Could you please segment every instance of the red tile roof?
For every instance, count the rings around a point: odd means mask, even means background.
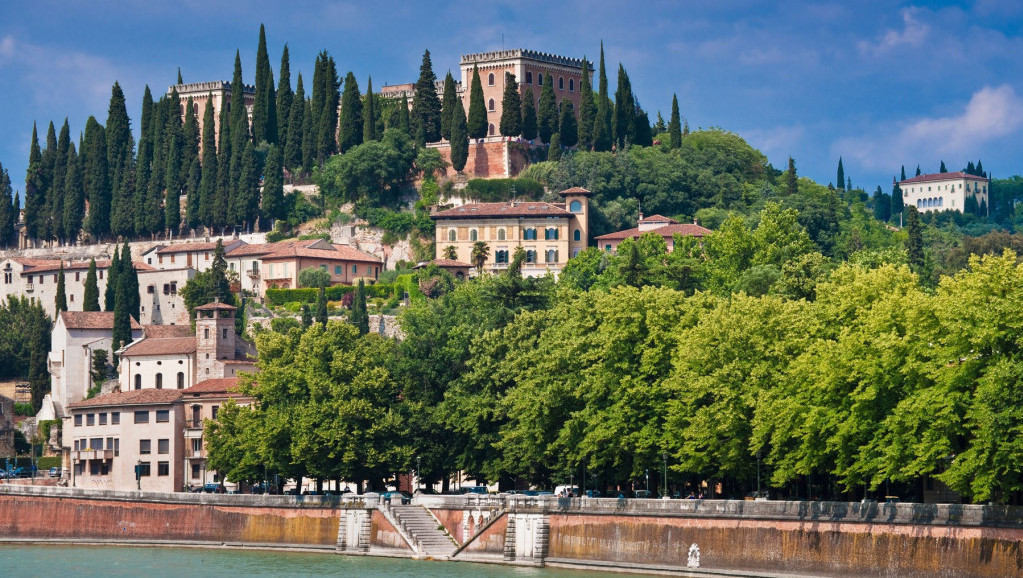
[[[188,337],[194,335],[189,325],[147,325],[143,327],[145,338],[159,338]]]
[[[679,224],[676,220],[658,214],[654,215],[640,219],[640,222],[653,223],[660,223]]]
[[[703,237],[714,232],[701,226],[693,224],[674,224],[672,225],[667,225],[641,232],[636,228],[615,232],[600,236],[595,238],[596,241],[613,240],[623,240],[627,238],[637,238],[646,233],[655,233],[665,238],[670,238],[677,234],[685,236]]]
[[[469,268],[473,266],[471,264],[449,259],[433,259],[430,263],[442,268]]]
[[[216,240],[211,242],[192,242],[173,244],[160,247],[157,251],[157,254],[164,254],[190,252],[211,251],[215,250],[217,244]],[[234,240],[229,240],[223,243],[226,252],[228,248],[244,242],[236,239]]]
[[[60,313],[60,317],[64,320],[64,324],[67,329],[92,330],[113,330],[114,312],[92,312],[70,311],[64,311]],[[143,329],[132,316],[130,322],[132,330]]]
[[[92,407],[111,406],[170,404],[179,400],[182,396],[181,390],[156,389],[141,389],[122,392],[115,392],[102,395],[89,399],[69,404],[69,409],[75,409]]]
[[[213,310],[222,310],[233,311],[238,309],[231,305],[217,301],[200,306],[196,307],[195,306],[194,310],[202,311]]]
[[[549,203],[528,201],[529,202],[479,203],[472,203],[438,212],[431,215],[431,219],[437,220],[446,219],[508,218],[531,217],[570,217],[574,215],[567,211],[561,206]]]
[[[318,241],[311,241],[307,245],[302,242],[289,243],[285,246],[277,248],[272,252],[264,255],[261,260],[269,261],[295,259],[299,257],[321,259],[331,261],[353,261],[377,263],[382,262],[378,257],[359,251],[347,245],[331,244],[332,249],[311,248],[308,246],[314,244]]]
[[[559,192],[559,194],[564,196],[569,195],[573,195],[580,194],[584,195],[589,196],[593,194],[592,192],[586,189],[579,187],[573,187]]]
[[[901,181],[899,185],[949,180],[962,179],[982,181],[988,181],[986,178],[973,175],[969,175],[963,172],[952,172],[948,173],[925,174]]]
[[[197,349],[197,339],[193,336],[188,337],[152,338],[145,338],[130,345],[123,349],[121,357],[130,357],[164,355],[178,355],[194,353]]]
[[[239,393],[238,388],[238,377],[230,378],[217,378],[204,380],[189,388],[181,391],[186,395],[192,394],[229,393]]]
[[[59,269],[62,262],[65,272],[77,270],[88,270],[90,261],[39,260],[33,259],[29,260],[33,263],[23,270],[22,274],[34,274],[52,272],[56,273]],[[96,261],[97,270],[104,270],[109,267],[110,260]],[[26,262],[22,264],[28,265]]]

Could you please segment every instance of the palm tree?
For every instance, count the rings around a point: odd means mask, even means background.
[[[457,248],[453,245],[448,245],[444,250],[444,258],[451,260],[457,260]]]
[[[471,255],[471,262],[477,269],[478,273],[482,274],[484,265],[490,255],[490,248],[484,241],[477,241],[473,247]]]

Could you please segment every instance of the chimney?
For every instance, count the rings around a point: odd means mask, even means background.
[[[696,225],[698,225],[698,221],[696,217],[694,216],[693,220],[693,224]]]

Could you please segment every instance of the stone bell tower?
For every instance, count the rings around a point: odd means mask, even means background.
[[[197,381],[208,379],[224,377],[224,361],[234,359],[236,342],[235,327],[236,307],[217,301],[195,308],[196,316],[195,322],[197,345],[196,353]]]

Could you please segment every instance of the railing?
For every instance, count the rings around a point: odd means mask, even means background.
[[[84,450],[70,453],[72,461],[91,460],[106,460],[114,458],[114,450],[102,450],[96,449],[94,450]]]
[[[33,292],[34,290],[34,284],[30,282],[31,283],[27,283],[26,287],[26,291],[29,292]]]

